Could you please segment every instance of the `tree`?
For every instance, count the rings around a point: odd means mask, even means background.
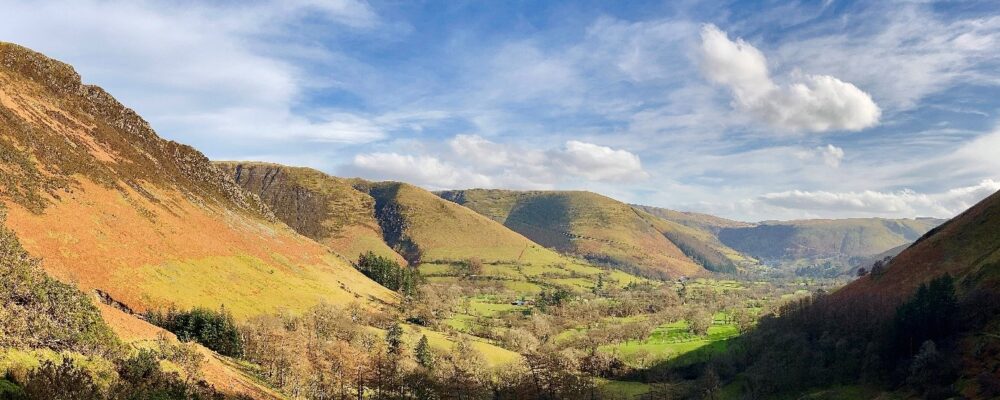
[[[868,272],[866,268],[864,267],[860,267],[857,271],[857,275],[858,277],[862,277],[868,274]]]
[[[750,331],[753,327],[755,323],[755,317],[750,311],[742,307],[738,307],[733,313],[733,317],[736,325],[740,333],[744,334]]]
[[[603,274],[599,274],[597,278],[596,282],[592,290],[592,292],[596,295],[602,294],[604,287]]]
[[[414,352],[415,357],[418,364],[427,369],[433,369],[435,361],[426,335],[422,335],[421,339],[419,340]]]
[[[713,368],[706,368],[699,380],[700,394],[700,399],[705,400],[716,400],[719,398],[721,390],[721,382],[719,377]]]
[[[402,342],[403,330],[400,324],[395,323],[388,328],[386,335],[386,344],[390,353],[398,355],[402,352]]]
[[[692,334],[699,335],[706,335],[712,323],[713,319],[712,315],[701,309],[691,309],[686,313],[685,318],[688,324],[689,330]]]
[[[474,257],[467,260],[466,265],[466,271],[467,275],[471,276],[475,276],[483,274],[483,263],[481,259]]]

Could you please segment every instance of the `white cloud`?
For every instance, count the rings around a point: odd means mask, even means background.
[[[355,155],[353,162],[353,167],[366,176],[375,179],[397,180],[425,187],[431,189],[445,189],[461,187],[491,187],[492,180],[486,176],[474,173],[465,168],[461,168],[432,156],[417,156],[394,153],[372,153]]]
[[[582,176],[590,180],[599,181],[633,181],[647,178],[648,174],[642,169],[641,162],[638,156],[625,150],[617,150],[609,147],[573,140],[569,140],[563,149],[551,152],[552,157],[558,165],[571,174]]]
[[[423,147],[425,154],[417,155],[384,152],[358,155],[346,170],[369,178],[402,180],[437,189],[478,187],[522,189],[550,189],[559,184],[572,183],[581,179],[585,182],[616,182],[641,180],[648,177],[638,156],[628,151],[574,140],[567,141],[562,147],[545,150],[540,150],[509,144],[497,143],[477,135],[457,135],[448,141],[446,146],[435,145]]]
[[[862,91],[852,84],[827,75],[809,75],[793,74],[791,83],[782,86],[771,80],[765,56],[754,47],[741,39],[733,41],[714,25],[704,25],[701,34],[702,68],[708,79],[731,89],[736,107],[753,114],[768,124],[785,130],[820,132],[842,130],[855,131],[876,125],[882,112],[868,94]]]
[[[448,142],[449,147],[459,156],[467,160],[489,167],[498,167],[508,164],[511,160],[511,156],[506,146],[500,145],[477,135],[457,135]]]
[[[780,208],[810,212],[879,216],[918,216],[951,217],[965,210],[984,198],[1000,190],[1000,181],[986,179],[976,185],[956,188],[941,193],[919,193],[912,190],[904,190],[893,192],[868,191],[854,192],[802,191],[797,190],[764,194],[755,199],[764,204]]]
[[[813,150],[813,154],[817,155],[828,166],[835,168],[839,167],[845,155],[844,149],[831,144],[824,146],[818,146]]]

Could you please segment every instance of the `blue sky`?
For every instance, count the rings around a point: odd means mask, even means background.
[[[565,2],[521,1],[443,2],[328,0],[233,2],[72,1],[0,2],[0,40],[18,43],[74,65],[88,83],[100,85],[148,119],[161,136],[195,146],[213,159],[251,159],[314,167],[336,175],[408,181],[430,189],[485,187],[520,189],[579,189],[596,191],[625,201],[709,213],[745,220],[863,216],[951,216],[1000,188],[1000,7],[994,2],[798,2],[593,1]]]

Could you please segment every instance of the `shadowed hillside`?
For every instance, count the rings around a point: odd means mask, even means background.
[[[97,86],[83,85],[72,67],[16,45],[1,43],[0,48],[0,172],[0,201],[8,210],[7,226],[18,235],[28,253],[46,256],[45,270],[61,281],[76,283],[83,291],[100,290],[137,311],[173,304],[183,308],[198,306],[218,307],[222,303],[240,318],[284,308],[303,309],[322,300],[395,302],[395,295],[366,278],[322,246],[276,221],[267,206],[255,195],[244,190],[200,153],[188,146],[159,138],[146,121]]]
[[[586,258],[591,261],[632,272],[661,277],[698,276],[706,273],[705,269],[690,258],[653,225],[648,214],[639,212],[628,205],[603,196],[587,192],[530,191],[526,192],[475,189],[440,193],[441,197],[470,208],[530,238],[538,243],[565,253]]]
[[[217,165],[227,171],[239,185],[260,197],[274,212],[276,217],[300,233],[328,246],[354,262],[360,254],[370,251],[405,264],[406,260],[384,242],[381,226],[375,216],[375,200],[369,195],[355,189],[351,181],[331,176],[309,168],[291,167],[266,163],[242,162],[218,162]]]
[[[736,373],[726,378],[738,383],[745,395],[752,398],[801,398],[802,393],[815,393],[818,397],[829,391],[874,390],[873,399],[879,391],[892,392],[891,398],[997,398],[1000,394],[1000,347],[996,332],[1000,332],[1000,214],[1000,196],[998,192],[954,218],[927,233],[892,259],[887,266],[874,267],[870,272],[831,294],[818,293],[813,297],[787,303],[772,315],[764,318],[756,329],[742,339],[730,359]]]

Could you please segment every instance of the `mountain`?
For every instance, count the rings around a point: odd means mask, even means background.
[[[368,194],[355,189],[351,180],[331,176],[310,168],[291,167],[267,163],[245,162],[216,162],[237,184],[260,197],[275,213],[276,217],[300,233],[317,241],[355,262],[360,254],[370,251],[382,256],[389,257],[404,265],[408,262],[384,242],[382,228],[375,216],[375,200]]]
[[[588,290],[596,284],[598,274],[623,283],[637,281],[636,277],[620,273],[611,274],[581,261],[561,255],[469,209],[445,200],[430,192],[412,185],[396,182],[373,182],[335,177],[313,169],[252,162],[218,162],[219,166],[228,172],[238,184],[257,195],[274,210],[276,217],[303,234],[326,244],[335,251],[353,259],[362,252],[370,251],[396,258],[402,264],[419,265],[422,273],[432,281],[453,281],[461,276],[454,268],[475,259],[485,265],[478,278],[502,281],[511,289],[521,293],[534,293],[541,290],[543,285],[563,285]]]
[[[240,319],[284,309],[301,310],[323,301],[347,302],[357,299],[375,306],[396,301],[396,295],[368,279],[326,248],[276,220],[268,206],[191,147],[160,138],[142,118],[99,87],[83,84],[74,68],[19,46],[2,42],[0,46],[0,172],[0,201],[7,210],[6,223],[30,254],[44,258],[44,270],[62,282],[72,282],[86,292],[98,291],[138,312],[164,306],[226,308]]]
[[[861,259],[872,256],[913,241],[944,221],[930,218],[904,219],[854,218],[850,219],[782,221],[766,221],[752,226],[719,228],[718,239],[727,246],[771,265],[787,270],[798,268],[818,268],[822,274],[838,274],[846,272]]]
[[[596,193],[573,191],[518,191],[473,189],[440,192],[441,197],[469,208],[549,248],[568,254],[585,258],[593,262],[648,276],[671,278],[683,276],[701,276],[707,274],[705,268],[690,258],[656,226],[655,218],[626,204]]]

